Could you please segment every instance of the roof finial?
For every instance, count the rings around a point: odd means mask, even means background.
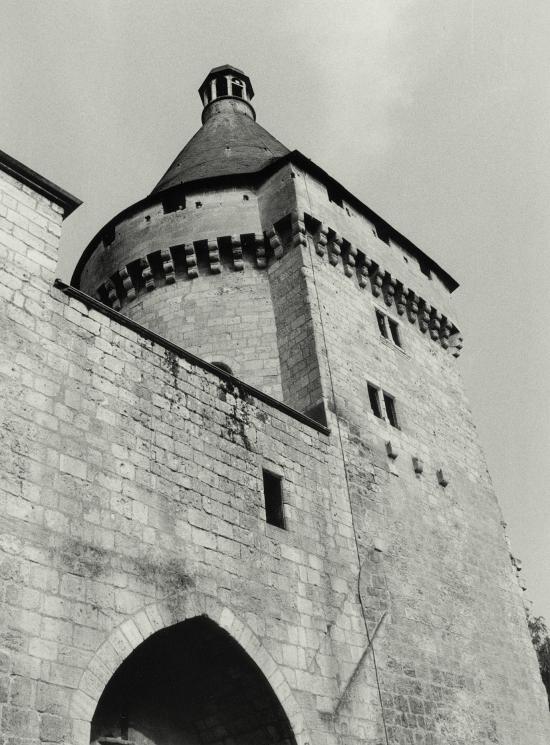
[[[247,115],[255,120],[256,118],[255,112],[250,102],[253,97],[254,93],[249,77],[241,70],[231,65],[226,64],[212,69],[208,74],[199,89],[199,93],[204,106],[202,117],[203,124],[212,116],[223,111],[230,110]]]

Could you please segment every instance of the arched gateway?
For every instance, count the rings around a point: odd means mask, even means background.
[[[307,745],[302,718],[291,690],[277,665],[250,629],[239,621],[229,609],[210,603],[206,613],[205,602],[187,602],[186,612],[182,615],[180,604],[171,603],[150,605],[114,630],[93,657],[73,698],[71,710],[75,724],[75,742],[80,745],[130,742],[134,745],[201,745],[223,743],[264,745]]]
[[[251,659],[230,635],[205,616],[200,616],[155,633],[132,652],[108,683],[100,699],[92,721],[91,741],[100,745],[107,738],[117,738],[140,745],[202,745],[220,743],[242,743],[290,745],[295,743],[287,716],[265,677]]]

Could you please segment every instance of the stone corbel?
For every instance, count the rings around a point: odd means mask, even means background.
[[[463,347],[463,339],[459,332],[457,332],[451,336],[449,340],[451,346],[453,350],[453,356],[457,359],[460,355],[461,351]]]
[[[408,319],[411,323],[415,323],[418,317],[419,303],[419,299],[417,295],[413,291],[409,289],[407,299],[407,315]]]
[[[131,277],[126,266],[119,270],[119,275],[122,281],[123,287],[127,297],[130,301],[136,297],[136,291]]]
[[[398,456],[398,451],[395,445],[390,441],[386,441],[385,446],[387,455],[390,459],[395,460]]]
[[[423,304],[419,312],[419,316],[418,321],[420,330],[424,333],[426,332],[429,326],[430,322],[431,312],[432,310],[430,305],[425,301],[423,301]]]
[[[315,244],[316,252],[319,256],[324,257],[327,250],[328,238],[328,231],[327,227],[321,224],[319,230],[318,236]]]
[[[146,290],[149,292],[155,289],[155,283],[151,268],[147,257],[140,258],[141,275],[145,285]]]
[[[117,293],[116,288],[114,284],[111,279],[107,279],[105,283],[105,289],[110,303],[112,308],[117,311],[121,309],[121,303]]]
[[[277,260],[281,259],[283,255],[283,247],[279,237],[274,227],[271,227],[267,232],[267,236],[269,243],[271,249],[272,249],[274,256]]]
[[[429,329],[431,338],[435,341],[440,340],[442,318],[442,314],[434,308],[432,308],[432,313],[429,325]]]
[[[342,237],[334,233],[331,237],[328,243],[329,251],[329,260],[330,264],[334,266],[338,265],[340,257],[341,257],[343,240]]]
[[[232,253],[233,259],[233,266],[236,271],[241,271],[244,269],[243,252],[241,239],[240,235],[232,235],[231,238]]]
[[[163,249],[161,252],[161,257],[163,270],[165,277],[166,284],[173,284],[175,281],[175,271],[172,254],[169,249]]]
[[[371,289],[372,293],[375,297],[379,297],[382,293],[382,289],[384,281],[384,274],[378,265],[372,263],[370,272],[369,277],[371,284]]]
[[[348,244],[348,249],[346,255],[346,260],[344,265],[344,269],[346,276],[351,277],[355,274],[356,261],[357,253],[357,249],[353,244]]]
[[[361,252],[360,257],[361,262],[359,268],[358,279],[359,287],[364,288],[368,285],[369,281],[369,273],[371,269],[372,265],[372,261],[368,258]]]
[[[194,246],[193,242],[185,245],[184,251],[188,276],[191,279],[198,277],[198,271],[196,255]]]
[[[446,487],[448,485],[449,481],[449,480],[442,468],[438,469],[436,473],[438,482],[442,487]]]
[[[406,292],[402,285],[399,285],[396,291],[395,297],[395,301],[397,313],[401,316],[405,313],[407,305],[407,299]]]
[[[384,282],[383,287],[383,295],[385,303],[389,308],[392,305],[396,291],[397,281],[388,273],[386,273]]]
[[[291,245],[293,248],[301,246],[307,246],[307,241],[305,224],[304,219],[304,214],[296,211],[291,212]]]
[[[423,461],[418,457],[413,455],[412,460],[414,472],[418,475],[420,475],[423,473],[424,467]]]
[[[264,268],[267,266],[267,262],[265,245],[264,236],[260,233],[255,233],[254,237],[256,264],[258,268]]]
[[[451,334],[452,325],[447,318],[443,317],[441,322],[440,335],[440,341],[441,345],[444,349],[448,349],[450,344],[449,343],[450,334]]]
[[[221,267],[219,249],[217,239],[211,239],[207,241],[208,257],[209,265],[211,273],[216,274],[221,273]]]

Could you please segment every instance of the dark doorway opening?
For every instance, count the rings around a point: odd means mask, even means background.
[[[296,745],[288,719],[263,673],[234,639],[206,617],[197,617],[156,633],[134,650],[112,677],[101,696],[92,721],[92,743],[100,743],[108,738],[144,745]]]

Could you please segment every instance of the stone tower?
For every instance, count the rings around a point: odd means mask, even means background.
[[[496,500],[456,366],[462,342],[450,299],[458,284],[444,269],[314,163],[283,145],[256,123],[251,81],[243,72],[227,64],[211,71],[200,88],[203,124],[149,195],[112,219],[91,241],[75,269],[71,287],[55,279],[55,254],[61,221],[79,202],[8,156],[0,156],[1,195],[3,436],[2,531],[3,624],[0,634],[1,737],[10,745],[69,743],[76,745],[287,745],[548,745],[549,715]]]

